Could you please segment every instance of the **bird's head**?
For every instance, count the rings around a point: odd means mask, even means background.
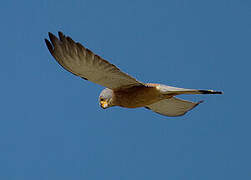
[[[105,109],[114,105],[112,103],[113,91],[110,89],[107,88],[105,89],[100,93],[99,98],[99,103],[102,108]]]

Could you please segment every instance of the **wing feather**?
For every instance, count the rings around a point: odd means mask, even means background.
[[[62,67],[75,75],[79,76],[85,79],[101,85],[114,90],[136,86],[145,85],[134,78],[123,72],[118,68],[114,65],[110,63],[83,46],[79,43],[74,42],[70,37],[66,37],[62,32],[58,32],[59,39],[51,33],[49,33],[49,37],[50,41],[46,39],[45,40],[47,47],[52,55]]]
[[[198,105],[204,101],[201,101],[197,102],[197,103],[184,100],[177,98],[173,97],[171,98],[162,100],[153,104],[147,106],[146,108],[151,110],[159,114],[166,116],[181,116],[185,114],[189,111],[196,107]]]

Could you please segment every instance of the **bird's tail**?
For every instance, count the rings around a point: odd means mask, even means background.
[[[180,88],[169,86],[163,85],[159,85],[161,86],[157,87],[161,92],[162,94],[167,95],[172,95],[189,94],[222,94],[224,93],[220,91],[210,90],[206,90],[190,89]]]
[[[188,90],[184,90],[174,91],[170,92],[172,93],[172,92],[178,95],[181,94],[222,94],[224,93],[220,91],[210,90],[202,90],[192,89],[190,90],[189,88]]]
[[[200,94],[223,94],[223,92],[222,91],[208,90],[198,90],[196,91]]]

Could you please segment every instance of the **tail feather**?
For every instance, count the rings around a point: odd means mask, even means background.
[[[167,95],[172,95],[189,94],[223,94],[223,92],[219,91],[209,90],[205,90],[189,89],[174,87],[165,85],[161,85],[161,84],[156,87],[162,94]]]
[[[222,94],[224,93],[220,91],[208,90],[198,90],[200,94]]]
[[[204,90],[188,89],[184,89],[186,90],[171,91],[167,92],[167,94],[171,94],[169,93],[173,94],[172,93],[176,95],[185,94],[222,94],[224,93],[220,91],[208,90]]]

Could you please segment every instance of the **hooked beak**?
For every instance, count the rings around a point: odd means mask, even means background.
[[[104,109],[108,108],[108,104],[107,101],[100,101],[100,106]]]

